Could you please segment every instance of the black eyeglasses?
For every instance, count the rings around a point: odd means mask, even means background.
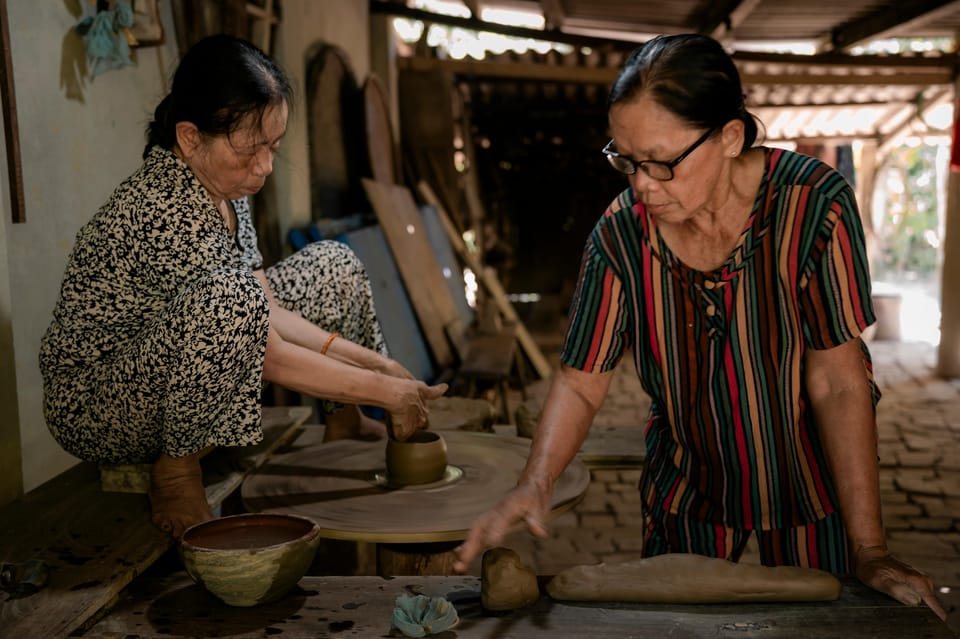
[[[602,150],[610,165],[616,170],[627,175],[634,175],[637,171],[638,167],[644,171],[648,176],[659,181],[667,181],[672,180],[674,176],[673,169],[683,160],[687,157],[712,135],[716,129],[708,130],[689,147],[677,157],[670,161],[664,162],[652,160],[636,161],[627,156],[622,155],[612,149],[614,142],[612,138]]]

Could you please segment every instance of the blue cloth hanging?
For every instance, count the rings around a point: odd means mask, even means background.
[[[130,49],[124,29],[132,27],[134,19],[133,9],[127,0],[117,0],[108,8],[99,7],[93,15],[85,16],[74,28],[83,37],[91,78],[94,78],[101,73],[133,64]]]

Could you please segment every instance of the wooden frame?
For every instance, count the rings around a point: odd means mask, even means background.
[[[132,6],[134,13],[134,24],[129,30],[130,34],[136,39],[136,43],[131,46],[139,47],[163,45],[165,36],[159,8],[160,0],[132,0]]]

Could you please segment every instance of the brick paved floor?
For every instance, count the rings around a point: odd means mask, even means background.
[[[942,601],[949,612],[948,622],[955,631],[960,632],[960,380],[945,381],[931,374],[936,355],[934,347],[920,343],[875,342],[870,345],[875,361],[875,373],[884,395],[878,410],[881,495],[889,546],[895,554],[932,576]],[[552,574],[571,565],[621,561],[638,558],[642,535],[639,500],[636,487],[640,472],[638,468],[594,469],[589,489],[580,505],[551,522],[548,539],[538,540],[525,533],[512,534],[504,543],[517,551],[540,574]],[[632,364],[626,362],[617,372],[608,398],[595,423],[595,427],[641,428],[649,404],[636,379]],[[558,345],[556,340],[544,342],[547,355]],[[744,561],[755,561],[755,550],[749,549]],[[534,398],[545,389],[538,386],[532,388]]]

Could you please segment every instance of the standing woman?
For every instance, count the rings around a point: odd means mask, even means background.
[[[605,396],[618,361],[629,352],[653,405],[645,434],[647,457],[640,483],[645,529],[643,556],[686,552],[738,561],[750,535],[756,534],[763,565],[800,565],[854,576],[908,604],[926,603],[943,619],[930,579],[888,553],[880,513],[875,406],[880,395],[873,381],[870,356],[859,335],[874,319],[861,224],[853,192],[838,173],[817,159],[778,149],[754,147],[758,126],[746,109],[736,65],[715,40],[694,34],[653,38],[630,55],[612,88],[608,116],[613,139],[602,149],[612,167],[628,176],[629,187],[612,202],[587,241],[562,354],[562,365],[549,390],[529,458],[516,488],[476,522],[459,552],[462,571],[482,548],[498,543],[513,524],[524,520],[532,533],[542,536],[554,481],[577,452]]]
[[[395,436],[402,439],[426,424],[427,401],[444,393],[446,386],[427,386],[386,355],[364,270],[351,252],[323,242],[264,272],[247,199],[263,187],[286,129],[291,96],[289,81],[271,59],[249,42],[220,34],[200,41],[185,54],[175,74],[171,91],[155,110],[141,167],[121,185],[79,233],[68,262],[54,316],[40,347],[45,416],[52,434],[65,450],[82,459],[107,463],[152,463],[150,498],[154,524],[178,537],[188,526],[213,517],[203,488],[199,458],[205,447],[253,444],[262,438],[260,394],[264,380],[329,401],[327,423],[334,437],[375,435],[383,426],[361,416],[356,404],[380,406],[388,411]]]

